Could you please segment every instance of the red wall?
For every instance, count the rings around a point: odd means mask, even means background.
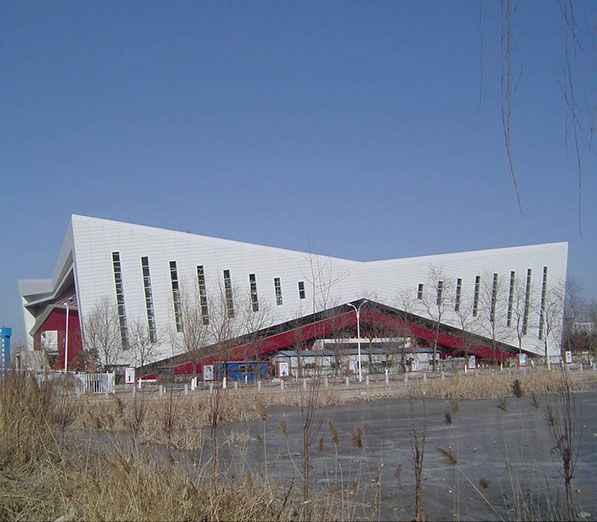
[[[48,354],[49,361],[52,368],[59,369],[64,369],[64,363],[65,334],[66,324],[66,310],[61,308],[54,308],[44,322],[34,334],[34,348],[38,351],[41,347],[41,333],[50,330],[58,330],[58,354]],[[78,311],[70,309],[69,312],[69,317],[68,321],[69,325],[68,362],[69,369],[74,369],[74,361],[82,351],[82,346]]]

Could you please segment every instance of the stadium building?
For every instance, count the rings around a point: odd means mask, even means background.
[[[116,319],[113,364],[138,367],[145,374],[167,367],[176,373],[199,373],[207,362],[261,360],[289,350],[330,350],[324,343],[340,340],[354,348],[358,332],[363,343],[376,348],[428,349],[435,345],[441,358],[475,354],[479,359],[500,360],[520,352],[559,359],[563,312],[561,302],[567,267],[567,246],[565,242],[376,261],[355,261],[102,219],[72,215],[51,279],[18,281],[29,349],[45,354],[56,369],[78,365],[102,313]]]

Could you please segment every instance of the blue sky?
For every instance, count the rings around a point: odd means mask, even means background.
[[[0,322],[15,327],[15,342],[23,336],[16,281],[20,278],[50,277],[70,214],[77,213],[295,249],[314,247],[321,253],[361,260],[419,255],[566,240],[570,242],[569,274],[583,283],[587,297],[597,297],[597,209],[592,201],[597,193],[597,156],[587,150],[586,136],[597,97],[597,43],[590,38],[597,19],[597,3],[574,3],[581,49],[570,58],[583,134],[579,137],[584,187],[583,232],[579,235],[574,148],[565,149],[565,105],[559,85],[564,77],[564,24],[558,2],[522,1],[513,16],[513,77],[520,80],[512,98],[512,150],[524,211],[520,214],[507,167],[500,117],[499,2],[483,2],[483,20],[479,26],[479,2],[340,1],[290,2],[3,2],[0,6],[0,127],[3,255],[0,260]],[[484,91],[479,104],[480,76]]]

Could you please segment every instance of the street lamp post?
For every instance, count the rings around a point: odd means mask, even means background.
[[[360,324],[360,313],[361,307],[368,301],[364,300],[357,307],[351,303],[346,304],[351,307],[355,310],[356,314],[357,324],[357,343],[358,351],[357,349],[358,363],[358,374],[359,382],[362,382],[362,366],[361,347]]]

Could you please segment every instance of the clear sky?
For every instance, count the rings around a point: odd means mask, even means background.
[[[485,1],[479,25],[479,2],[331,1],[149,2],[7,1],[0,2],[0,150],[2,255],[0,259],[0,323],[15,327],[15,342],[23,337],[16,280],[51,276],[69,216],[76,213],[295,249],[311,248],[325,254],[361,260],[409,256],[569,240],[569,274],[583,283],[587,297],[597,297],[597,156],[587,148],[591,112],[597,104],[597,2],[573,2],[576,31],[581,47],[569,54],[579,119],[584,201],[581,236],[578,225],[576,161],[570,124],[566,149],[566,108],[561,87],[565,80],[565,24],[558,2],[524,0],[512,15],[512,62],[511,143],[523,208],[520,214],[507,166],[500,114],[500,2]]]

